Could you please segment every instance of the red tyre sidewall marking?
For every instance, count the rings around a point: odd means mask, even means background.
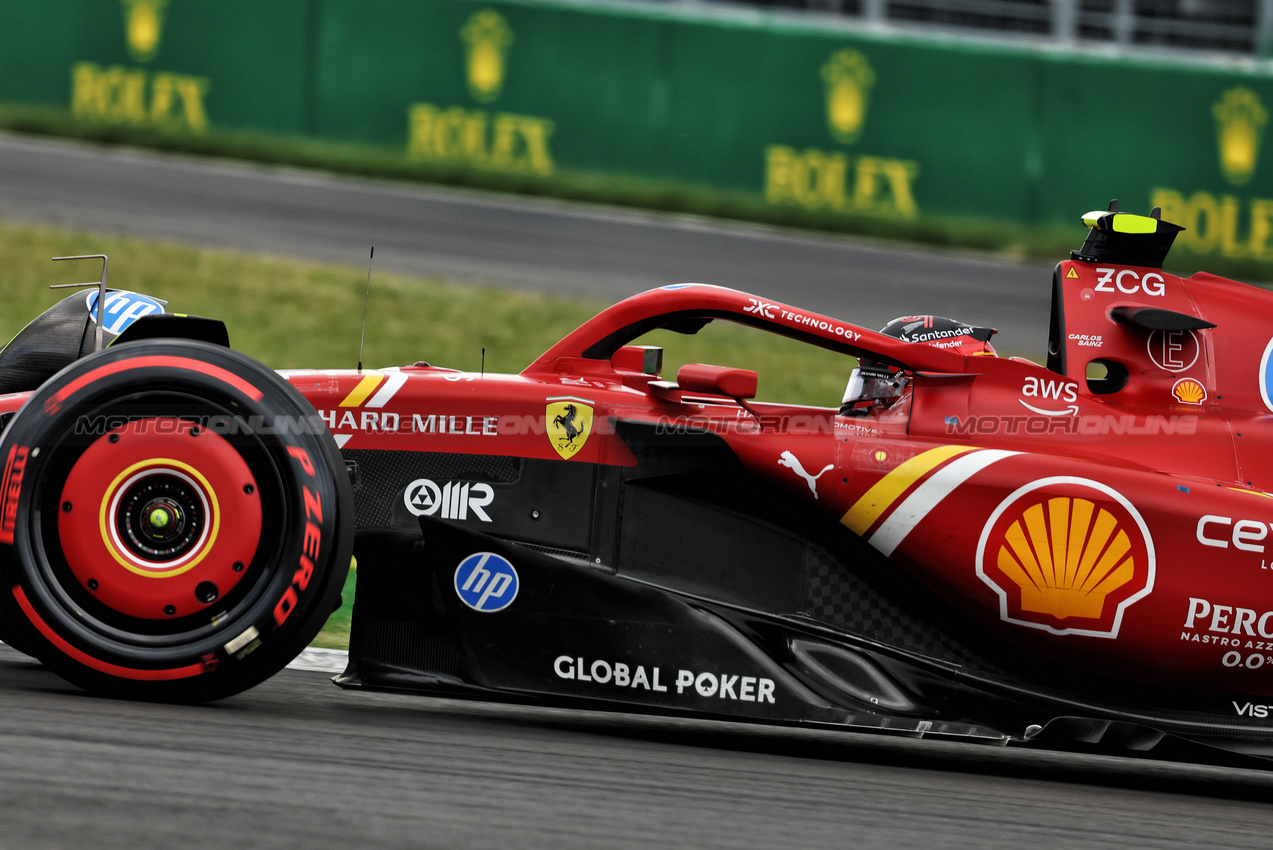
[[[29,446],[12,446],[8,455],[4,469],[3,477],[0,481],[0,542],[13,544],[19,498],[26,461],[29,453]]]
[[[44,410],[50,415],[56,414],[64,403],[80,389],[101,378],[124,371],[152,367],[167,367],[191,371],[220,380],[254,401],[260,401],[264,395],[262,391],[247,381],[223,368],[188,358],[163,355],[153,355],[124,359],[98,367],[72,380],[44,402]]]
[[[66,656],[85,666],[111,676],[133,680],[150,681],[163,681],[187,678],[208,672],[209,667],[202,663],[167,669],[149,670],[124,667],[100,660],[89,655],[70,644],[51,628],[46,623],[31,604],[21,585],[13,587],[13,593],[19,605],[29,620],[46,640]]]
[[[310,488],[309,483],[302,482],[302,516],[306,519],[301,552],[292,580],[275,606],[273,614],[275,629],[281,629],[299,603],[302,595],[307,589],[316,565],[321,563],[320,556],[323,543],[323,511],[321,490]],[[307,451],[299,446],[288,446],[287,452],[300,466],[305,475],[312,479],[317,479],[316,471]]]

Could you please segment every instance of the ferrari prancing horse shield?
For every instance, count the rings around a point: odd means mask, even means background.
[[[592,402],[568,397],[562,398],[548,399],[546,410],[546,432],[552,446],[563,459],[570,459],[576,455],[586,443],[591,431],[593,416]]]

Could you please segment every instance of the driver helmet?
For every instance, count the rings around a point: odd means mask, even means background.
[[[991,328],[978,327],[945,317],[927,315],[900,317],[889,322],[879,333],[907,342],[919,343],[971,356],[988,355],[995,356],[995,351],[988,339],[998,331]],[[901,396],[907,386],[907,378],[900,368],[883,362],[862,358],[852,373],[842,403],[842,411],[852,410],[860,401],[888,405]]]

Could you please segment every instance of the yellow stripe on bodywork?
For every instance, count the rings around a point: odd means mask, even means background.
[[[1226,489],[1258,496],[1266,498],[1273,498],[1273,495],[1266,492],[1253,490],[1244,488],[1226,485],[1225,489]]]
[[[918,480],[940,464],[958,455],[971,451],[972,447],[951,445],[931,449],[905,461],[873,485],[842,517],[841,522],[858,535],[864,534],[875,522],[897,499]]]
[[[372,393],[383,379],[384,375],[376,374],[367,374],[347,397],[339,403],[339,407],[356,407],[361,405]]]

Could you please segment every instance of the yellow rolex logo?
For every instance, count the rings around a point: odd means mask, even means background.
[[[169,0],[122,0],[124,11],[127,46],[130,54],[135,61],[146,62],[153,59],[159,48],[162,33],[164,8]]]
[[[875,81],[875,75],[865,55],[855,50],[842,49],[831,56],[821,69],[821,74],[826,86],[828,126],[832,135],[838,142],[848,144],[857,140],[864,124],[868,103],[869,90]]]
[[[1256,168],[1264,126],[1267,122],[1269,115],[1256,92],[1241,86],[1225,91],[1220,100],[1213,105],[1212,111],[1217,123],[1220,168],[1227,182],[1239,186],[1244,185],[1250,181]]]
[[[507,49],[514,39],[512,32],[503,16],[495,10],[485,9],[472,14],[459,33],[467,46],[466,66],[468,87],[473,99],[484,103],[492,101],[499,95],[504,81]]]

